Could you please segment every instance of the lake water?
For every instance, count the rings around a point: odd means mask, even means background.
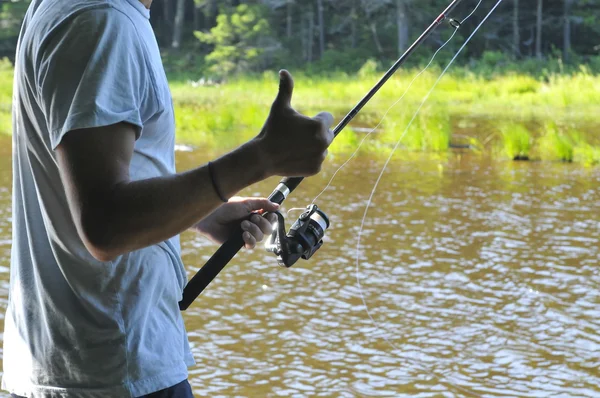
[[[275,258],[262,250],[242,251],[184,315],[197,364],[189,373],[197,397],[403,397],[600,397],[600,170],[571,164],[531,162],[501,162],[471,153],[451,153],[446,156],[398,155],[391,163],[377,191],[362,230],[359,261],[357,266],[357,239],[366,202],[384,161],[363,156],[355,160],[339,174],[333,185],[317,202],[332,219],[324,247],[308,262],[300,262],[291,269],[278,268]],[[0,136],[0,311],[3,318],[7,300],[10,251],[10,137]],[[286,203],[286,208],[305,207],[322,188],[344,158],[340,156],[329,160],[322,175],[306,180]],[[200,236],[186,233],[183,237],[183,253],[190,277],[217,248]],[[209,159],[203,151],[178,152],[179,169],[184,171]],[[268,195],[278,181],[274,178],[244,191],[248,195]]]

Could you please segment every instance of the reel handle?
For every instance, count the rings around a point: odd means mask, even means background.
[[[224,243],[186,285],[184,289],[182,299],[179,303],[179,307],[181,311],[186,310],[203,291],[225,267],[241,249],[245,245],[242,236],[243,232],[240,228]],[[282,204],[289,194],[303,181],[303,177],[287,177],[282,179],[278,187],[268,198],[271,202]]]
[[[237,253],[244,246],[241,232],[236,234],[225,243],[218,250],[186,286],[183,293],[183,300],[179,303],[182,310],[186,309]],[[333,131],[335,138],[342,130],[351,121],[379,90],[404,63],[409,57],[433,32],[463,0],[453,0],[448,6],[407,50],[365,96],[340,122]],[[304,180],[300,177],[283,178],[279,185],[268,199],[280,205],[294,189]]]

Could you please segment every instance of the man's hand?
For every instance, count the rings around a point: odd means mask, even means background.
[[[249,216],[251,211],[263,208],[267,211],[273,211],[264,204],[250,206],[237,203],[222,205],[222,210],[214,212],[222,203],[212,186],[215,180],[223,196],[230,197],[246,187],[274,175],[290,177],[314,175],[319,171],[333,137],[330,127],[334,118],[328,113],[321,113],[312,119],[293,111],[290,105],[294,83],[288,72],[282,70],[279,91],[263,129],[258,136],[240,147],[212,162],[212,176],[206,165],[181,173],[140,180],[131,180],[129,174],[130,164],[134,151],[136,132],[134,126],[124,123],[83,129],[68,132],[56,149],[58,165],[73,221],[82,241],[92,256],[101,262],[111,261],[123,254],[161,242],[190,228],[204,218],[206,233],[218,242],[230,237],[226,225],[238,227],[242,219]],[[245,235],[247,247],[252,247],[264,233],[258,224],[259,233],[253,226],[244,224],[249,235]]]
[[[300,114],[291,107],[291,102],[294,84],[293,80],[289,72],[282,70],[280,74],[280,85],[278,94],[271,108],[270,113],[262,130],[256,139],[264,155],[262,157],[269,175],[276,175],[290,177],[303,177],[313,175],[318,173],[327,154],[327,149],[334,137],[330,129],[334,119],[330,113],[322,112],[312,118]]]
[[[266,218],[255,213],[272,212],[278,210],[279,206],[265,198],[251,198],[233,197],[229,201],[218,208],[213,212],[193,227],[216,243],[223,244],[233,233],[237,231],[241,222],[241,227],[243,231],[243,238],[246,249],[253,249],[258,242],[262,241],[264,237],[272,233],[272,225],[277,219],[274,214],[269,214]]]

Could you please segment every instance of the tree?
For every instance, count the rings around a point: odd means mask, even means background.
[[[4,4],[0,3],[0,60],[4,57],[8,57],[13,58],[16,50],[16,44],[20,26],[30,1],[12,1]]]
[[[513,17],[512,21],[513,39],[513,53],[515,58],[519,58],[521,54],[520,51],[520,39],[519,16],[519,0],[513,0]]]
[[[380,41],[377,29],[378,24],[377,19],[374,14],[381,9],[389,4],[389,0],[361,0],[362,7],[366,15],[366,21],[371,32],[374,43],[379,54],[383,54],[383,48]]]
[[[195,35],[200,41],[213,45],[213,51],[205,58],[211,65],[210,69],[217,77],[245,71],[257,71],[263,64],[265,55],[269,52],[268,43],[273,44],[268,22],[263,16],[266,11],[264,7],[257,5],[250,6],[246,4],[242,4],[227,13],[218,15],[217,25],[207,33],[195,31]]]
[[[306,30],[303,29],[303,36],[305,41],[305,45],[303,46],[305,55],[304,59],[310,64],[313,60],[313,55],[314,33],[314,12],[311,4],[307,13],[306,14]]]
[[[286,18],[286,36],[289,40],[292,36],[293,30],[293,7],[294,3],[293,0],[288,0],[287,2],[286,9],[287,13]]]
[[[325,51],[325,27],[323,11],[323,0],[317,0],[317,7],[319,26],[319,42],[320,56],[322,57]]]
[[[407,13],[407,9],[406,0],[396,0],[397,19],[398,41],[398,54],[400,57],[409,46],[409,21]]]
[[[213,71],[258,71],[271,66],[282,67],[282,61],[275,65],[275,59],[284,60],[286,65],[301,68],[320,58],[319,65],[355,71],[369,58],[386,64],[409,46],[411,33],[420,33],[448,4],[449,0],[236,0],[154,0],[150,17],[160,48],[179,49],[168,53],[166,69],[187,72],[210,65]],[[511,0],[510,6],[498,8],[483,30],[469,43],[468,54],[473,59],[480,59],[488,51],[515,58],[537,57],[542,60],[549,49],[561,49],[563,60],[570,61],[576,54],[578,61],[600,66],[597,58],[600,54],[600,0]],[[23,16],[30,0],[0,0],[0,56],[14,57],[16,41]],[[240,5],[250,8],[257,18],[254,22],[259,32],[248,35],[236,33],[225,41],[217,37],[223,26],[212,33],[218,22],[226,18],[229,30],[236,31],[231,19]],[[428,51],[438,47],[445,32],[441,28],[409,62],[423,62]],[[452,12],[452,17],[463,18],[472,10],[477,1],[464,2]],[[464,34],[473,28],[489,8],[484,4],[462,30]],[[199,31],[206,35],[201,46],[191,33]],[[254,26],[244,22],[245,33],[253,33]],[[225,54],[230,50],[237,53]],[[225,60],[232,63],[227,67]]]
[[[537,3],[536,26],[536,40],[535,45],[536,52],[536,56],[540,61],[543,57],[542,48],[542,41],[543,7],[543,0],[538,0]]]
[[[569,62],[571,51],[571,8],[574,2],[573,0],[564,0],[563,7],[563,17],[564,21],[563,30],[563,58],[565,62]]]
[[[181,43],[181,39],[183,30],[184,20],[185,6],[186,0],[177,0],[176,14],[175,15],[174,21],[173,38],[171,46],[173,48],[179,48]]]

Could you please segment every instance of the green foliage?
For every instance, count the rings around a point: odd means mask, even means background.
[[[172,80],[196,80],[203,76],[206,69],[206,63],[205,56],[198,53],[196,49],[190,46],[187,46],[181,49],[164,51],[161,55],[165,71]]]
[[[540,81],[527,76],[512,73],[508,75],[486,79],[470,73],[454,73],[445,77],[401,140],[399,147],[407,151],[444,153],[448,148],[453,129],[452,120],[508,120],[500,128],[502,156],[572,161],[592,166],[600,163],[600,141],[591,134],[597,124],[597,105],[600,101],[600,78],[583,67],[578,74],[553,76],[547,81]],[[278,88],[277,73],[267,72],[260,74],[238,76],[222,84],[202,85],[174,81],[171,85],[175,109],[178,142],[200,145],[207,149],[228,150],[250,139],[260,131]],[[292,70],[296,82],[292,106],[300,112],[309,115],[325,110],[332,112],[338,121],[370,88],[379,75],[372,70],[361,77],[343,74],[319,76],[296,73]],[[388,82],[343,133],[335,141],[330,150],[334,153],[352,152],[367,132],[380,122],[388,108],[398,100],[418,71],[403,70]],[[365,143],[363,151],[385,154],[399,141],[415,111],[437,77],[437,71],[429,71],[417,79],[403,100],[391,109],[377,130]],[[0,67],[0,132],[10,132],[12,71],[4,61]],[[466,131],[470,143],[476,143],[477,133],[482,140],[476,147],[486,150],[490,148],[485,125],[475,124],[474,131]],[[541,120],[553,122],[543,125],[538,135],[535,127]],[[468,122],[460,129],[470,129]],[[587,136],[578,130],[586,130]]]
[[[540,138],[534,132],[532,120],[552,120],[579,125],[596,124],[596,103],[600,103],[600,78],[582,70],[578,74],[555,76],[546,82],[513,73],[488,80],[472,74],[454,73],[444,78],[405,136],[401,140],[400,147],[413,151],[444,152],[447,148],[453,128],[451,118],[472,118],[514,120],[500,127],[502,156],[553,159],[564,159],[593,163],[593,152],[585,145],[572,142],[572,154],[560,155],[555,148],[564,140],[561,134],[543,131]],[[178,122],[178,139],[184,142],[199,143],[221,149],[229,149],[258,133],[277,91],[277,73],[266,73],[261,75],[239,77],[222,85],[193,87],[183,82],[173,84],[172,89]],[[317,76],[296,73],[292,70],[296,84],[292,105],[299,111],[310,116],[324,109],[332,112],[338,120],[369,90],[379,74],[361,78],[355,75]],[[392,108],[377,131],[367,142],[365,148],[382,153],[391,149],[405,129],[416,108],[435,80],[437,72],[425,72],[413,85],[402,102]],[[403,70],[386,84],[354,121],[353,125],[368,129],[376,126],[381,120],[385,111],[400,97],[417,71]],[[336,141],[332,150],[336,152],[350,151],[361,141],[363,132],[346,130]],[[247,100],[249,92],[253,94],[251,100]]]
[[[29,4],[29,1],[11,1],[0,5],[0,40],[18,35],[19,28]]]
[[[592,166],[600,164],[600,147],[596,147],[590,144],[586,140],[586,135],[574,128],[569,128],[566,133],[573,147],[573,161],[588,166]]]
[[[13,67],[13,65],[7,57],[5,57],[0,59],[0,72],[7,72],[12,75]]]
[[[209,69],[216,76],[223,77],[246,71],[258,71],[261,67],[265,67],[266,55],[265,44],[271,39],[269,25],[266,19],[262,17],[264,13],[264,6],[242,4],[229,12],[219,15],[217,19],[217,25],[208,33],[196,31],[195,36],[202,42],[213,46],[212,52],[206,57],[206,61],[211,65]]]
[[[449,115],[442,105],[442,107],[424,107],[409,128],[408,126],[415,112],[407,109],[390,113],[383,122],[384,131],[381,135],[380,141],[393,146],[399,142],[399,147],[403,147],[411,151],[443,152],[448,149],[452,130]]]
[[[590,57],[588,65],[592,73],[600,73],[600,55],[596,55],[598,56]]]
[[[338,135],[329,148],[329,151],[333,153],[346,153],[350,152],[355,149],[356,149],[363,137],[359,137],[355,131],[351,128],[346,128],[342,134]]]
[[[9,63],[5,60],[0,62],[0,134],[7,134],[11,133],[11,122],[12,118],[11,114],[12,104],[12,94],[13,74],[12,67],[8,67]]]
[[[503,147],[504,152],[509,158],[517,160],[528,159],[530,155],[531,143],[532,138],[528,129],[523,124],[507,124],[509,125],[502,126],[500,130],[502,135]]]
[[[587,166],[595,166],[600,164],[600,147],[595,147],[585,142],[580,142],[574,149],[574,161],[583,164]]]
[[[313,75],[322,76],[328,74],[353,74],[360,70],[365,64],[365,58],[367,63],[371,54],[363,49],[349,49],[339,50],[329,49],[322,55],[320,59],[313,62],[306,67],[306,72]],[[374,59],[371,60],[377,63],[378,61]],[[289,63],[285,63],[282,65],[286,65]],[[378,66],[374,68],[377,70]]]
[[[376,60],[372,59],[368,59],[359,70],[357,74],[359,78],[367,78],[376,75],[380,67],[379,63]]]
[[[538,142],[540,157],[544,160],[557,160],[569,162],[572,162],[574,158],[574,146],[571,138],[553,122],[548,122],[544,127],[544,132]]]

